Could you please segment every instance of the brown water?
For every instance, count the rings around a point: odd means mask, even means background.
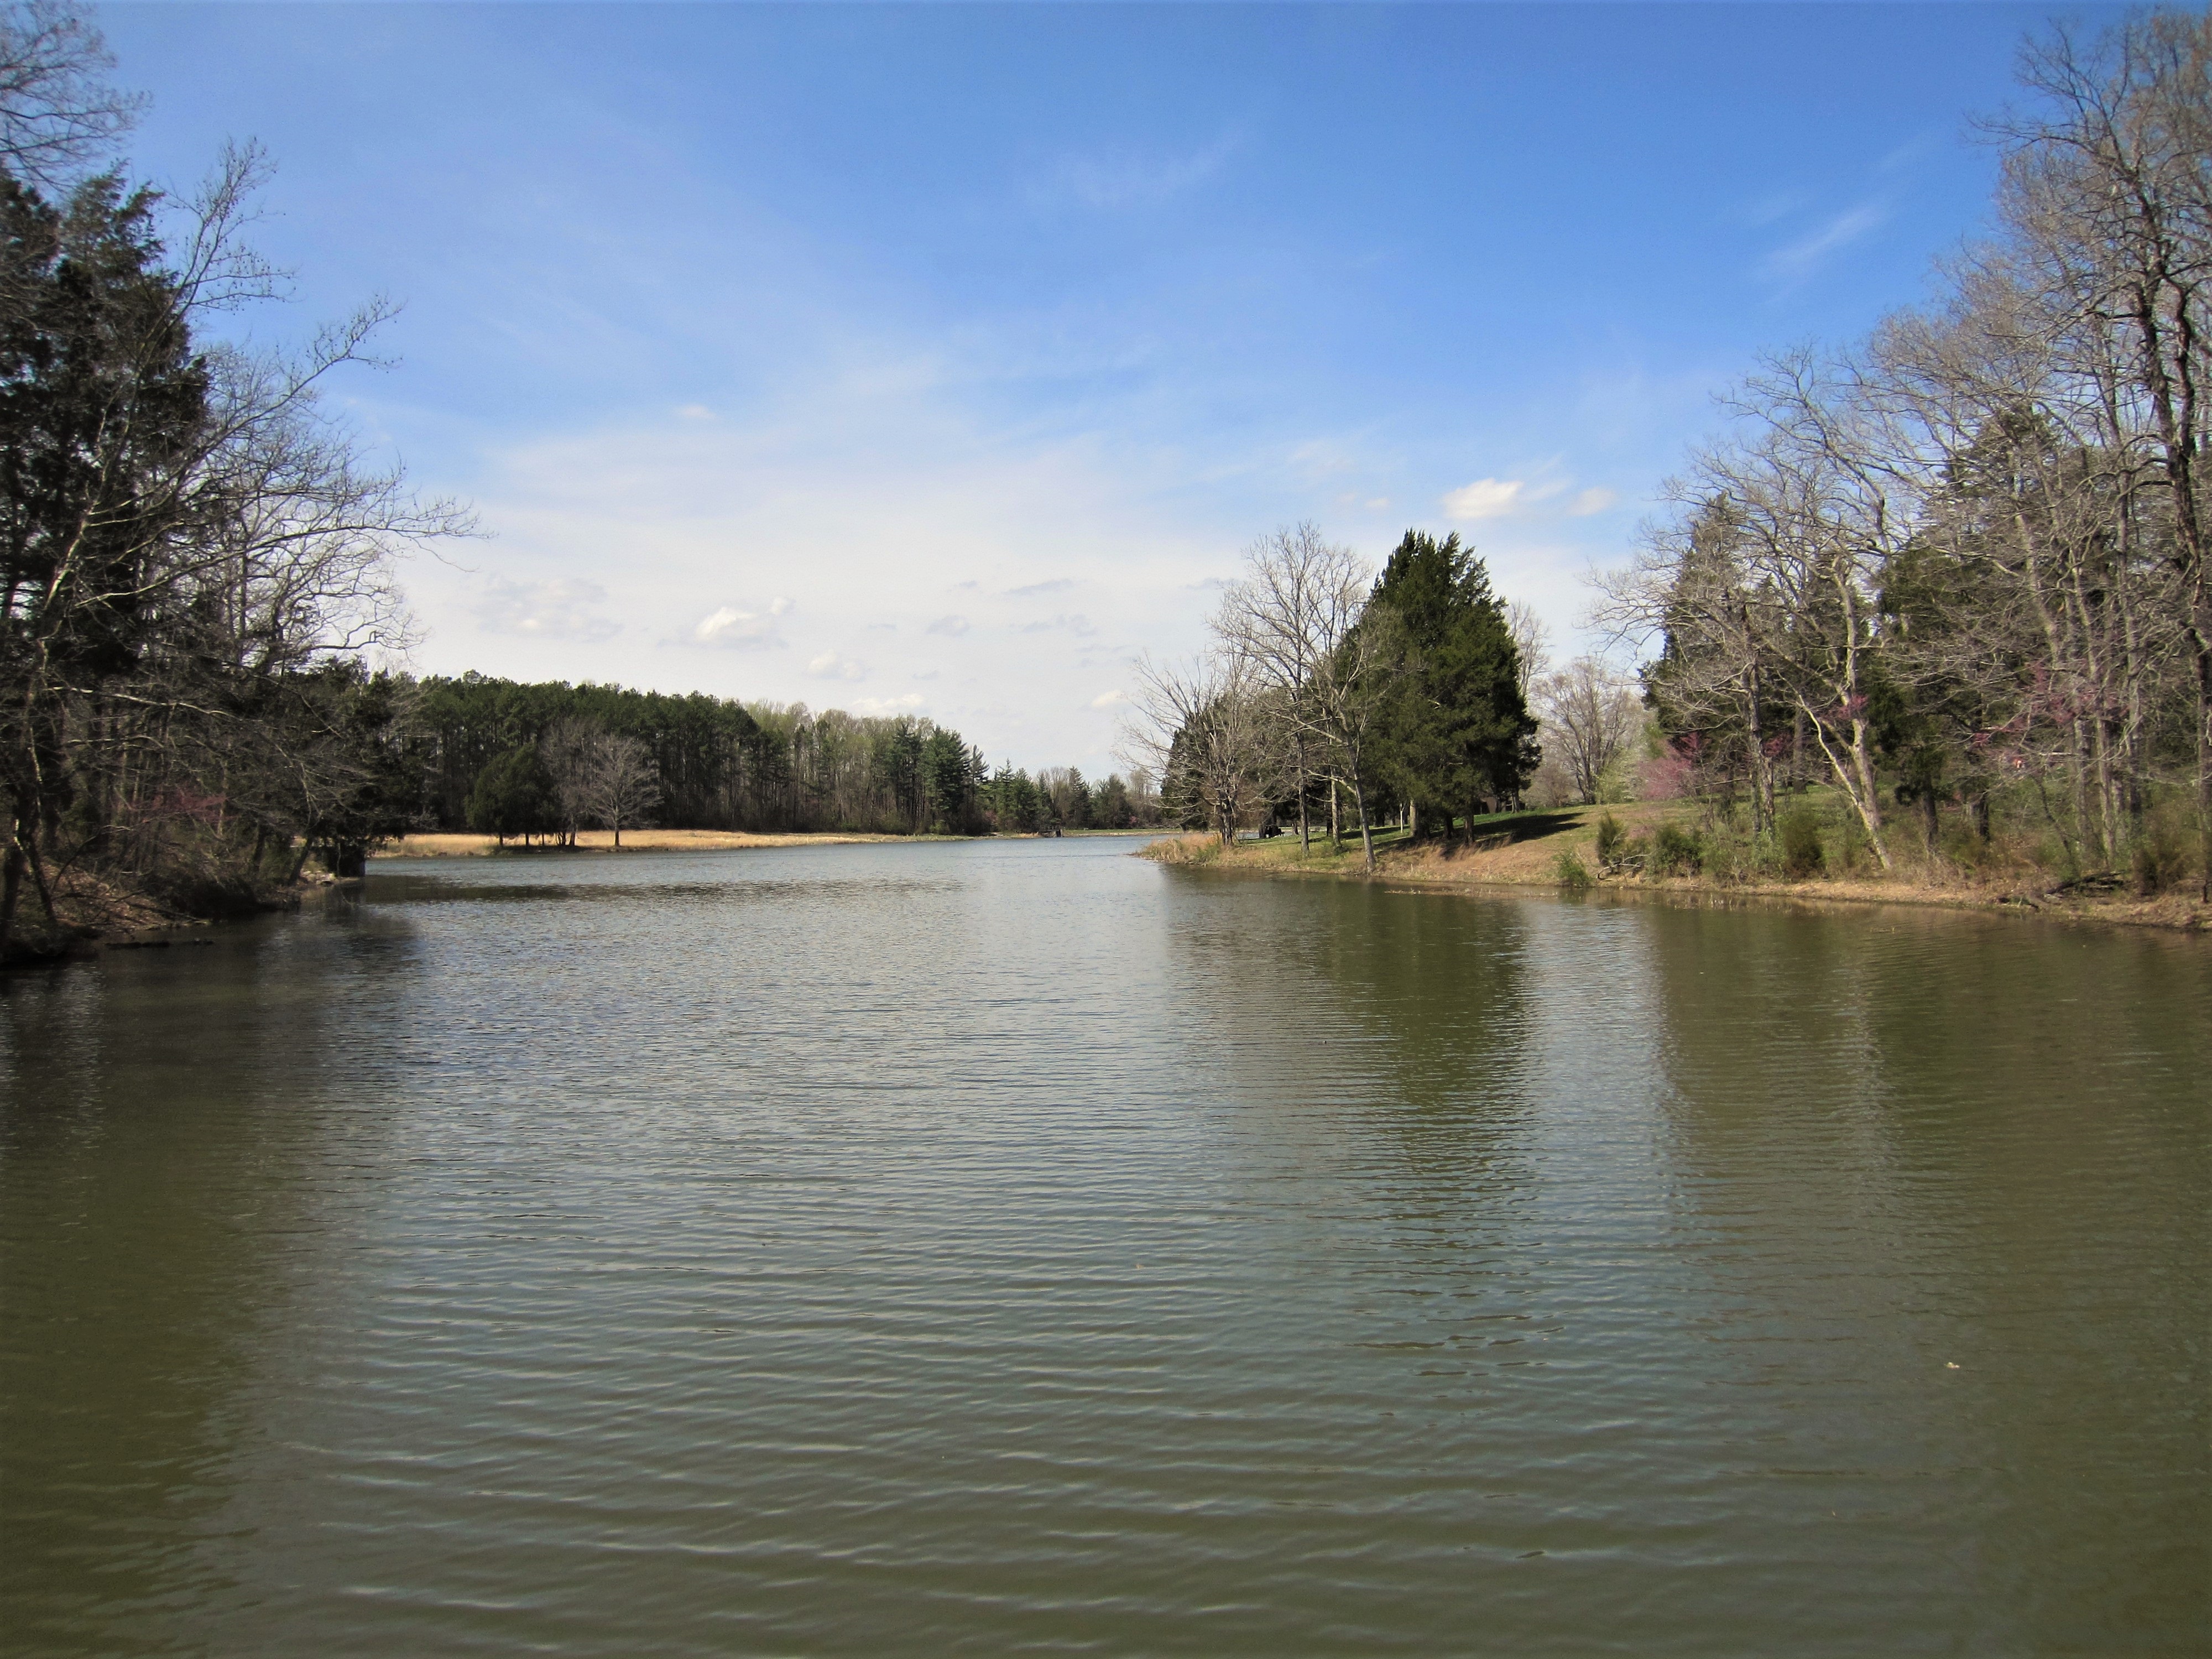
[[[0,1634],[9,1654],[1003,1653],[2191,1654],[2212,1639],[2207,1347],[2212,1290],[2212,951],[2204,941],[1939,915],[1718,912],[1243,881],[1130,860],[1127,842],[1066,841],[380,866],[362,904],[0,983]]]

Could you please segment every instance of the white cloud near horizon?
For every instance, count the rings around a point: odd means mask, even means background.
[[[918,711],[926,706],[926,700],[921,693],[916,692],[890,698],[865,697],[848,700],[848,712],[864,716],[879,716]]]
[[[673,422],[659,412],[635,422],[525,438],[480,459],[474,476],[447,477],[447,486],[472,497],[503,555],[568,586],[544,591],[569,609],[488,649],[490,636],[453,630],[483,599],[480,582],[428,556],[410,559],[404,578],[428,631],[415,656],[426,673],[478,670],[521,679],[597,679],[651,689],[896,713],[922,708],[914,695],[846,699],[860,672],[874,686],[941,672],[928,713],[990,752],[1025,764],[1102,765],[1108,758],[1087,704],[1105,673],[1142,645],[1182,653],[1199,643],[1206,600],[1187,588],[1198,572],[1221,567],[1243,538],[1243,516],[1212,535],[1191,522],[1182,459],[1082,432],[1006,434],[982,425],[937,389],[884,391],[880,377],[823,375],[748,413],[727,409],[714,422]],[[620,596],[592,612],[610,548],[619,549]],[[1079,589],[1084,611],[1037,611]],[[507,597],[503,619],[540,613]],[[962,611],[942,610],[957,588]]]

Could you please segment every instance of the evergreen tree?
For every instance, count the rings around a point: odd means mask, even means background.
[[[1382,779],[1404,801],[1435,812],[1447,826],[1455,810],[1477,816],[1494,803],[1514,802],[1538,763],[1537,722],[1527,708],[1519,675],[1519,656],[1504,608],[1493,594],[1484,563],[1451,534],[1440,542],[1425,532],[1409,531],[1391,556],[1373,591],[1361,628],[1381,629],[1392,666],[1376,759]]]
[[[537,746],[530,744],[509,750],[484,769],[468,799],[468,822],[476,832],[494,834],[502,842],[510,836],[524,837],[551,832],[557,825],[558,817],[554,785]]]

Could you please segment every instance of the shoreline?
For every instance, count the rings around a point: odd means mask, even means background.
[[[574,846],[501,845],[493,836],[464,832],[442,832],[410,835],[381,845],[369,854],[371,863],[394,859],[532,856],[562,854],[731,850],[803,846],[906,844],[1151,836],[1174,833],[1162,830],[1075,830],[1060,838],[1026,834],[1009,836],[902,835],[853,831],[806,832],[753,832],[702,830],[625,830],[620,848],[615,848],[611,830],[580,830]]]
[[[1579,894],[1561,885],[1551,862],[1561,851],[1588,857],[1598,808],[1575,808],[1541,817],[1573,817],[1585,821],[1500,846],[1409,846],[1400,841],[1377,848],[1373,874],[1363,870],[1357,841],[1346,841],[1342,854],[1299,857],[1293,837],[1280,844],[1242,842],[1223,850],[1211,835],[1185,835],[1139,853],[1163,864],[1272,878],[1349,880],[1406,892],[1547,892],[1561,897],[1601,897],[1614,902],[1664,902],[1691,907],[1774,906],[1813,909],[1887,906],[2013,918],[2136,927],[2197,935],[2212,933],[2212,910],[2191,890],[2144,898],[2130,894],[2097,896],[2055,891],[2049,878],[2014,871],[2008,882],[1941,884],[1899,877],[1728,882],[1675,876],[1654,881],[1635,876],[1599,875]]]
[[[903,842],[926,838],[852,832],[768,833],[706,830],[625,830],[621,848],[616,848],[611,830],[579,831],[575,846],[502,845],[493,836],[464,832],[416,834],[381,844],[368,854],[371,863],[396,859],[538,856],[555,854],[716,850],[805,845],[863,844]]]

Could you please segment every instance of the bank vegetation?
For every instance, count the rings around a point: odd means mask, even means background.
[[[1893,314],[1864,342],[1777,351],[1724,397],[1723,432],[1692,453],[1628,563],[1601,576],[1590,623],[1613,649],[1551,668],[1533,622],[1517,627],[1477,580],[1462,605],[1486,611],[1491,655],[1469,679],[1468,646],[1442,644],[1431,603],[1401,608],[1392,574],[1442,552],[1411,534],[1370,592],[1349,554],[1311,555],[1302,532],[1261,544],[1215,624],[1215,649],[1198,671],[1154,674],[1138,747],[1161,763],[1171,813],[1219,841],[1305,816],[1314,780],[1351,796],[1364,872],[1375,871],[1374,822],[1474,851],[1497,805],[1635,805],[1556,867],[1559,879],[1749,884],[1838,880],[2024,895],[2212,900],[2212,487],[2206,476],[2212,385],[2212,15],[2162,9],[2137,14],[2094,39],[2056,28],[2022,49],[2021,105],[1980,126],[2002,156],[1991,234],[1945,261],[1934,301]],[[1534,742],[1515,737],[1508,661],[1537,723]],[[1480,573],[1455,548],[1443,565]]]

